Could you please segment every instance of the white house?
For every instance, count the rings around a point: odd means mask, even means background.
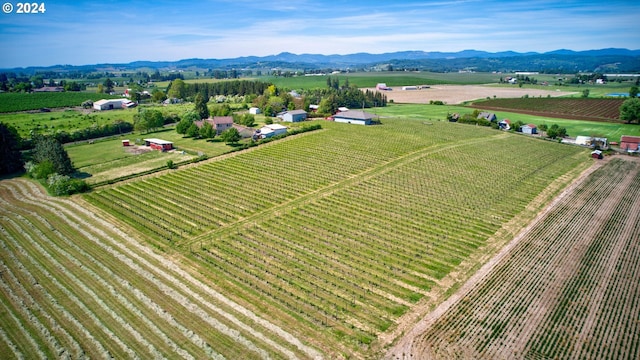
[[[249,109],[249,113],[255,115],[260,114],[261,112],[261,110],[257,107],[252,107]]]
[[[93,108],[97,110],[105,110],[120,109],[134,107],[136,106],[136,103],[128,99],[103,99],[93,103]]]
[[[364,125],[370,125],[373,121],[373,119],[377,116],[374,114],[367,113],[363,111],[357,111],[351,110],[347,111],[338,113],[333,116],[335,122],[344,123]]]
[[[281,116],[278,117],[281,117],[283,121],[288,122],[298,122],[303,121],[305,120],[307,116],[307,112],[303,110],[292,110],[284,112]]]
[[[287,127],[279,124],[269,124],[262,127],[255,132],[254,138],[262,138],[260,139],[268,138],[279,135],[287,133]]]

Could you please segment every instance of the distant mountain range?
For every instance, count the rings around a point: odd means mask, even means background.
[[[84,71],[108,69],[130,70],[143,68],[160,69],[266,69],[277,68],[289,70],[350,69],[355,70],[401,68],[436,71],[456,71],[466,69],[478,71],[532,71],[575,72],[581,71],[614,72],[640,72],[640,50],[614,48],[596,50],[578,51],[562,49],[544,53],[529,52],[523,53],[508,51],[495,53],[475,50],[466,50],[455,52],[404,51],[378,54],[360,53],[343,55],[295,54],[287,52],[262,57],[252,56],[223,59],[187,59],[176,61],[139,61],[123,64],[102,64],[75,66],[69,65],[59,65],[47,67],[35,67],[1,70],[31,73],[38,71]]]

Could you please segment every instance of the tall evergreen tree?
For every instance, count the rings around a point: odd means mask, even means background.
[[[9,174],[20,170],[24,164],[19,150],[21,141],[21,139],[16,129],[13,127],[0,122],[0,174]]]
[[[201,93],[198,93],[195,98],[195,109],[194,107],[195,112],[199,115],[200,119],[205,119],[209,117],[209,110],[207,106],[207,101],[203,96]]]
[[[47,161],[52,162],[55,172],[61,175],[71,175],[75,170],[69,157],[68,154],[60,142],[59,142],[54,138],[46,136],[36,136],[34,140],[33,161],[39,164]]]

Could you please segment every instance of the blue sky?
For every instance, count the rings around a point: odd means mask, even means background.
[[[379,53],[410,50],[435,51],[456,51],[471,49],[494,52],[507,50],[544,52],[558,49],[585,50],[611,47],[640,49],[640,2],[635,0],[583,1],[534,0],[528,1],[473,0],[449,1],[399,1],[355,0],[351,1],[293,0],[289,1],[223,0],[194,1],[134,0],[72,1],[44,0],[46,12],[42,14],[16,14],[17,1],[1,0],[15,5],[11,13],[0,12],[0,68],[69,64],[124,63],[138,60],[171,61],[189,58],[231,58],[241,56],[264,56],[283,52],[325,54],[347,54],[359,52]]]

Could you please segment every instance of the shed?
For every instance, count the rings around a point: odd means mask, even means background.
[[[334,121],[336,122],[353,124],[366,125],[371,125],[376,115],[374,114],[367,113],[363,111],[359,111],[349,110],[350,111],[340,112],[334,115]]]
[[[522,133],[529,134],[537,134],[537,129],[536,125],[532,124],[525,124],[527,125],[523,125],[521,128]]]
[[[602,151],[598,150],[594,150],[596,151],[591,152],[591,157],[595,159],[601,159],[603,158]]]
[[[159,139],[155,138],[152,138],[148,139],[144,139],[145,143],[145,145],[150,147],[155,150],[165,151],[174,149],[173,148],[173,143],[169,141]]]
[[[625,150],[629,152],[635,152],[639,151],[640,143],[640,137],[638,136],[631,136],[623,135],[621,138],[620,144],[620,148],[621,150]]]
[[[268,138],[279,135],[287,133],[287,127],[279,124],[268,124],[257,130],[254,135],[254,139],[261,139]]]
[[[261,112],[260,108],[256,107],[252,107],[249,109],[249,113],[255,115],[260,114]]]
[[[303,110],[291,110],[283,113],[282,116],[283,121],[288,122],[298,122],[303,121],[305,120],[307,116],[307,112]]]
[[[482,112],[478,115],[477,119],[481,119],[482,118],[488,121],[492,122],[497,121],[497,117],[494,113],[486,112]]]
[[[124,148],[125,147],[130,146],[130,141],[128,140],[122,140],[122,144]]]

